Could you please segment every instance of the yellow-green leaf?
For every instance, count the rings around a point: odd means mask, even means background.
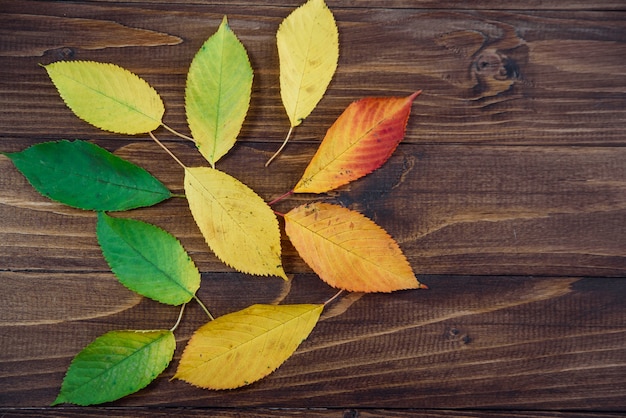
[[[333,14],[322,0],[310,0],[292,12],[281,24],[276,34],[280,65],[280,83],[281,97],[292,127],[299,125],[313,110],[324,94],[336,70],[339,54],[338,31]]]
[[[233,389],[250,384],[270,374],[292,355],[301,343],[308,337],[321,315],[324,305],[300,304],[296,305],[253,305],[243,310],[220,317],[206,324],[197,330],[191,338],[184,351],[174,378],[180,379],[197,386],[210,389]]]
[[[426,287],[418,282],[409,264],[398,245],[382,228],[361,214],[346,208],[325,203],[311,203],[294,208],[285,215],[285,230],[292,243],[306,263],[319,275],[322,280],[334,287],[350,291],[363,292],[390,292],[396,290],[422,288]]]
[[[193,59],[188,72],[185,95],[185,105],[188,123],[197,146],[200,152],[212,166],[233,147],[248,110],[250,101],[253,73],[246,51],[229,26],[225,16],[217,32],[206,41]]]
[[[81,119],[101,129],[123,134],[138,134],[152,131],[160,126],[164,112],[164,105],[158,93],[144,80],[127,70],[113,64],[85,61],[62,61],[44,66],[62,98],[70,109]]]
[[[184,186],[191,211],[196,222],[206,241],[216,256],[226,264],[241,272],[265,276],[272,275],[287,279],[282,267],[281,259],[280,232],[275,214],[262,198],[247,186],[228,174],[209,167],[185,168]]]

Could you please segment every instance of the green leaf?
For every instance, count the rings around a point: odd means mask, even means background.
[[[197,268],[178,240],[174,236],[155,226],[141,221],[111,217],[100,211],[96,230],[98,240],[105,258],[114,273],[124,286],[144,296],[165,304],[179,305],[190,301],[200,285],[200,274]]]
[[[173,334],[170,330],[147,331],[113,331],[99,337],[86,347],[73,359],[64,379],[59,395],[52,404],[71,403],[82,406],[114,401],[142,389],[157,377],[168,365],[173,358],[176,342]]]
[[[113,64],[85,61],[61,61],[44,66],[62,98],[69,108],[81,119],[101,129],[124,134],[136,134],[149,132],[159,127],[165,110],[162,100],[156,91],[144,80],[127,70]]]
[[[209,162],[212,166],[233,147],[249,108],[253,76],[253,72],[245,49],[228,25],[225,16],[218,30],[204,43],[192,61],[188,74],[185,95],[185,104],[188,123],[199,151]]]
[[[117,211],[153,205],[171,197],[171,192],[159,181],[144,169],[118,157],[98,146],[81,140],[71,141],[62,140],[34,145],[20,152],[6,154],[37,191],[49,198],[70,206],[86,210]]]

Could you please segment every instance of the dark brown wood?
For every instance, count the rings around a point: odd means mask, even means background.
[[[356,209],[373,219],[393,235],[405,251],[418,274],[478,274],[583,275],[622,276],[626,268],[626,239],[622,226],[626,224],[626,151],[622,148],[579,148],[526,146],[449,146],[402,144],[385,166],[369,176],[326,195],[298,195],[277,204],[275,209],[283,213],[305,202],[323,199]],[[0,170],[5,173],[0,183],[6,191],[0,211],[4,223],[0,235],[0,263],[13,270],[51,269],[72,270],[107,269],[94,235],[95,214],[65,207],[38,195],[5,156],[0,159]],[[263,165],[275,149],[274,144],[248,143],[239,145],[220,164],[221,168],[250,186],[268,201],[288,191],[295,185],[317,147],[295,141],[267,170]],[[180,238],[203,271],[231,271],[210,253],[195,225],[184,199],[172,199],[155,207],[122,214],[156,224]],[[154,142],[131,142],[115,150],[117,154],[147,168],[175,192],[182,193],[183,171]],[[286,267],[291,273],[310,272],[284,236],[283,249]],[[198,152],[188,145],[173,143],[170,148],[189,166],[204,164]],[[22,140],[6,141],[6,148],[17,148],[28,143]],[[23,249],[38,246],[37,259]]]
[[[47,407],[55,398],[71,358],[96,336],[113,329],[171,328],[179,310],[134,295],[117,282],[102,257],[94,235],[95,214],[65,207],[39,196],[5,156],[0,156],[0,413],[4,416],[345,416],[513,416],[611,417],[626,412],[626,305],[622,296],[626,293],[626,8],[621,1],[454,2],[448,1],[328,1],[339,25],[341,48],[339,68],[321,104],[295,132],[292,142],[268,169],[262,166],[285,136],[288,126],[280,100],[275,32],[280,22],[300,1],[106,1],[50,2],[4,0],[0,6],[0,152],[14,152],[45,140],[85,138],[147,168],[176,193],[182,192],[182,170],[146,136],[129,137],[103,132],[77,119],[63,104],[41,65],[65,58],[114,62],[147,79],[165,99],[167,124],[186,133],[183,96],[186,72],[193,55],[225,15],[249,52],[255,72],[252,104],[238,144],[218,167],[243,181],[268,201],[293,188],[328,127],[351,101],[367,96],[405,95],[423,89],[413,107],[405,140],[383,168],[328,195],[295,195],[275,205],[279,213],[319,198],[357,209],[377,222],[396,238],[418,275],[431,289],[368,295],[347,294],[328,307],[320,323],[291,359],[272,375],[248,387],[226,393],[202,390],[171,379],[184,344],[207,318],[197,305],[190,305],[176,334],[178,347],[173,364],[148,388],[103,408]],[[335,293],[310,271],[284,236],[283,259],[290,282],[235,273],[210,254],[182,198],[174,198],[153,207],[120,214],[153,223],[178,236],[203,273],[200,297],[217,316],[257,303],[322,303]],[[188,165],[205,164],[192,145],[161,129],[155,133]]]

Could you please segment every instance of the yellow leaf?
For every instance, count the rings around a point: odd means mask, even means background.
[[[273,275],[287,279],[281,264],[280,232],[277,219],[272,210],[253,190],[230,175],[209,167],[185,168],[184,187],[192,214],[207,243],[218,258],[228,265],[241,272],[259,275]]]
[[[68,107],[81,119],[101,129],[124,134],[136,134],[149,132],[159,127],[165,110],[162,100],[156,91],[144,80],[127,70],[113,64],[88,61],[60,61],[44,67]]]
[[[232,389],[250,384],[270,374],[294,353],[297,348],[309,335],[321,315],[324,305],[300,304],[296,305],[253,305],[243,310],[220,317],[206,324],[197,330],[191,338],[184,351],[174,378],[180,379],[197,386],[210,389]]]
[[[297,207],[285,215],[285,230],[292,243],[306,263],[319,275],[322,280],[334,287],[350,291],[365,292],[390,292],[396,290],[422,288],[426,287],[418,282],[409,264],[398,245],[382,228],[369,219],[357,212],[338,206],[325,203],[312,203]]]
[[[281,97],[292,127],[299,125],[313,110],[324,94],[336,70],[339,53],[338,30],[332,13],[325,4],[323,0],[310,0],[291,13],[281,24],[277,32],[277,42],[280,64],[280,81]]]

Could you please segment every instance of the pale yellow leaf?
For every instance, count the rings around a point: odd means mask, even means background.
[[[280,83],[281,97],[292,127],[299,125],[313,110],[324,94],[336,70],[339,54],[338,31],[333,14],[322,0],[310,0],[291,13],[281,24],[277,32],[277,42],[280,64]]]
[[[247,186],[228,174],[209,167],[185,168],[184,187],[192,214],[207,243],[218,258],[228,265],[241,272],[265,276],[272,275],[287,279],[282,267],[281,260],[280,232],[275,214],[262,198]]]
[[[324,305],[298,304],[296,305],[253,305],[243,310],[219,317],[198,329],[191,338],[184,351],[174,378],[180,379],[197,386],[210,389],[232,389],[250,384],[270,374],[292,355],[301,343],[308,337],[321,315]]]

